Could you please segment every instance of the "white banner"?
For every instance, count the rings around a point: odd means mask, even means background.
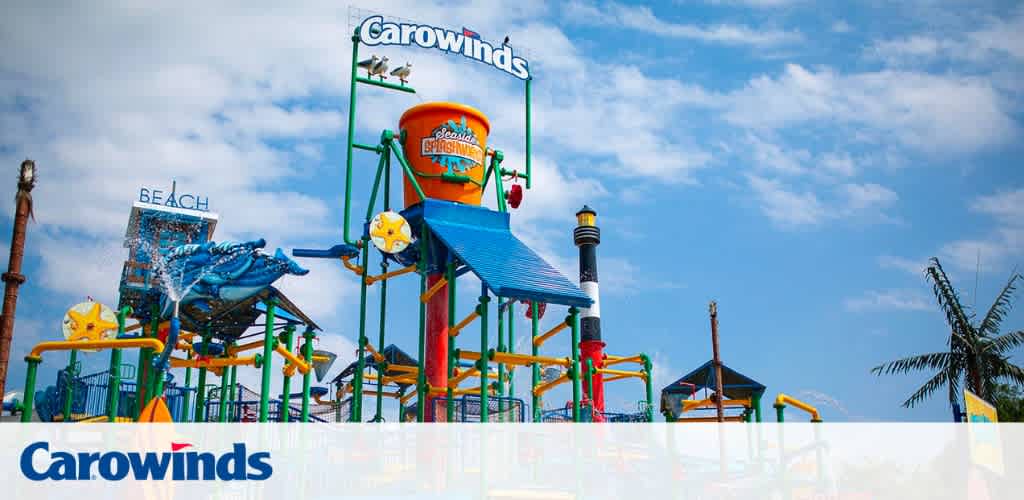
[[[1022,498],[1024,483],[1024,425],[989,424],[991,432],[968,434],[965,424],[790,424],[361,424],[167,424],[6,424],[0,425],[0,453],[4,498],[99,500],[109,498],[154,499],[242,499],[307,500],[325,498],[546,498],[555,499],[780,498],[809,499],[942,498]],[[997,453],[1005,469],[1001,475],[985,464],[972,463],[972,445]]]

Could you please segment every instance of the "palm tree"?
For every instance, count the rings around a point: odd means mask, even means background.
[[[937,259],[933,257],[925,273],[932,286],[933,292],[950,328],[947,351],[916,355],[882,364],[870,370],[876,375],[889,374],[904,374],[916,371],[937,371],[937,373],[906,400],[902,406],[909,408],[922,401],[944,385],[948,387],[949,403],[953,404],[960,399],[960,384],[962,379],[971,391],[983,398],[992,393],[1000,381],[1009,381],[1018,385],[1024,385],[1024,370],[1010,361],[1008,353],[1024,343],[1024,329],[999,335],[1002,321],[1012,306],[1011,302],[1020,274],[1013,273],[980,323],[974,324],[975,312],[961,304],[959,297]]]

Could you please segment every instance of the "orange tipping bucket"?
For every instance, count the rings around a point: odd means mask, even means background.
[[[400,118],[399,127],[404,134],[403,151],[425,196],[472,205],[480,205],[486,153],[486,143],[490,128],[489,120],[482,112],[469,106],[450,102],[431,102],[418,105],[407,110]],[[408,178],[404,178],[404,194],[405,208],[418,203],[420,199]]]

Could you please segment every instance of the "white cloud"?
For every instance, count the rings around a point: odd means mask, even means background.
[[[884,269],[893,269],[902,271],[910,274],[919,275],[926,269],[927,265],[924,259],[918,260],[889,255],[881,255],[877,260],[880,267]]]
[[[854,30],[853,29],[852,26],[844,20],[836,20],[831,26],[831,31],[838,33],[848,33]]]
[[[969,210],[991,216],[997,224],[995,229],[983,236],[956,240],[942,246],[939,253],[944,261],[949,261],[959,268],[965,270],[975,270],[979,265],[983,271],[1003,270],[1014,265],[1024,253],[1024,207],[1024,189],[1015,189],[979,197],[970,204]]]
[[[731,24],[721,24],[706,26],[670,22],[656,16],[650,8],[645,6],[625,5],[614,2],[605,2],[602,6],[578,0],[574,0],[564,6],[564,15],[575,22],[599,25],[610,25],[621,26],[658,36],[702,41],[706,43],[760,47],[784,45],[799,42],[803,38],[798,32],[772,29],[760,30],[746,26]]]
[[[860,136],[879,144],[890,144],[894,139],[904,146],[926,154],[970,153],[1007,144],[1019,135],[1020,129],[1009,113],[1004,98],[985,78],[886,70],[877,72],[842,74],[828,68],[808,69],[796,64],[787,64],[783,73],[777,77],[761,76],[753,79],[743,88],[722,97],[726,120],[738,126],[762,130],[772,130],[818,123],[830,123],[853,128]]]
[[[799,193],[789,190],[779,181],[748,174],[747,180],[759,202],[762,212],[774,222],[784,227],[813,226],[822,222],[827,216],[827,209],[813,192],[807,191]]]
[[[871,183],[863,184],[852,184],[842,184],[841,189],[847,201],[846,209],[852,211],[859,211],[870,208],[892,205],[898,198],[897,194],[893,191],[880,185]]]
[[[882,311],[917,311],[930,310],[932,305],[926,296],[916,290],[902,289],[890,289],[886,290],[867,290],[861,296],[844,299],[843,305],[848,311],[855,312]]]
[[[959,33],[949,30],[934,34],[920,33],[889,39],[875,41],[865,52],[867,57],[881,60],[891,65],[905,65],[909,66],[925,64],[939,60],[950,60],[975,64],[1005,63],[1008,57],[1010,61],[1024,61],[1024,9],[1018,8],[1013,14],[1004,18],[989,17],[978,29]]]

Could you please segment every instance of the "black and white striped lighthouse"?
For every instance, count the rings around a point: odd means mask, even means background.
[[[596,211],[585,205],[577,214],[578,225],[574,230],[574,243],[579,249],[579,275],[580,287],[591,299],[594,304],[580,312],[581,341],[580,346],[582,363],[589,359],[594,368],[603,368],[603,348],[606,344],[602,341],[600,319],[600,303],[596,251],[600,241],[600,230],[596,225]],[[599,412],[604,412],[603,379],[601,373],[596,373],[588,380],[584,378],[584,388],[586,393],[593,393],[592,405]]]

